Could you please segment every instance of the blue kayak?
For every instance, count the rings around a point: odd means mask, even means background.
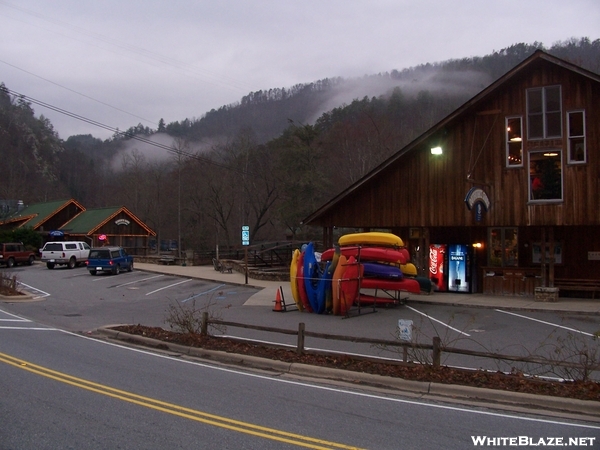
[[[384,264],[369,262],[362,263],[364,270],[364,277],[375,278],[396,279],[400,279],[404,276],[401,270],[396,266]]]
[[[304,282],[308,300],[314,312],[321,314],[326,311],[326,303],[327,291],[331,286],[331,280],[332,274],[329,270],[330,262],[328,262],[324,271],[316,260],[313,243],[311,242],[306,247],[304,251]]]

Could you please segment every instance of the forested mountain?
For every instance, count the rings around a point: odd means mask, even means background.
[[[187,136],[193,139],[226,137],[234,135],[242,129],[251,128],[260,144],[281,134],[291,121],[300,124],[314,123],[321,115],[335,108],[342,108],[355,100],[382,96],[389,97],[391,93],[399,89],[404,98],[413,99],[420,94],[449,97],[454,95],[458,101],[471,97],[514,67],[538,49],[542,49],[558,57],[572,62],[594,72],[600,73],[600,40],[592,41],[588,39],[573,39],[545,48],[541,43],[525,44],[516,44],[483,57],[469,57],[365,76],[358,79],[326,79],[287,88],[276,88],[249,93],[238,103],[223,106],[217,110],[211,110],[199,119],[186,119],[168,124],[164,130],[172,136]],[[140,130],[129,129],[135,133]]]
[[[250,93],[238,102],[208,112],[199,119],[186,119],[168,124],[161,120],[156,131],[138,124],[104,142],[88,134],[60,140],[49,121],[43,117],[36,118],[30,104],[22,99],[13,97],[2,84],[0,91],[0,147],[3,159],[0,169],[0,201],[22,199],[26,204],[74,197],[88,208],[125,205],[157,232],[160,238],[176,239],[181,229],[183,245],[197,249],[238,245],[240,225],[250,225],[252,242],[298,237],[307,238],[311,230],[302,229],[301,220],[343,189],[540,48],[592,71],[600,74],[600,40],[573,39],[545,49],[541,44],[518,44],[482,57],[472,57],[370,75],[357,79],[327,79],[286,88],[276,88]]]

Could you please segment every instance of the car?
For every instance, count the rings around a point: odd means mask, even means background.
[[[22,243],[0,243],[0,264],[5,265],[9,268],[11,268],[18,264],[23,264],[32,265],[35,259],[35,253],[26,249]]]
[[[70,269],[74,268],[78,265],[84,265],[89,256],[90,246],[86,242],[76,241],[50,241],[52,242],[47,242],[41,250],[41,261],[46,263],[48,269],[52,269],[57,265],[65,265]]]
[[[106,272],[117,275],[124,270],[131,272],[134,264],[133,257],[126,252],[122,247],[110,246],[94,248],[90,250],[87,262],[88,270],[91,275],[95,275],[99,272]]]

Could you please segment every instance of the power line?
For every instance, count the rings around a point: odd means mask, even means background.
[[[2,60],[0,62],[21,71],[38,78],[69,91],[101,104],[109,107],[113,109],[124,113],[137,118],[155,125],[157,125],[157,123],[114,106],[74,90],[40,76],[19,67]]]
[[[127,137],[164,150],[178,156],[182,156],[229,170],[243,174],[250,175],[252,174],[244,170],[238,169],[225,164],[220,163],[211,159],[203,157],[196,153],[191,153],[163,144],[156,142],[138,135],[131,135],[127,132],[123,132],[118,129],[94,120],[63,109],[20,93],[3,86],[4,91],[26,101],[65,115],[112,132],[115,136]]]

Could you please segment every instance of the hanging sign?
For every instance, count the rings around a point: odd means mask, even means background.
[[[485,191],[480,188],[474,188],[476,187],[470,189],[466,196],[465,201],[466,205],[469,210],[473,210],[474,207],[475,209],[476,222],[480,222],[482,220],[484,212],[488,212],[490,205],[490,201]]]

